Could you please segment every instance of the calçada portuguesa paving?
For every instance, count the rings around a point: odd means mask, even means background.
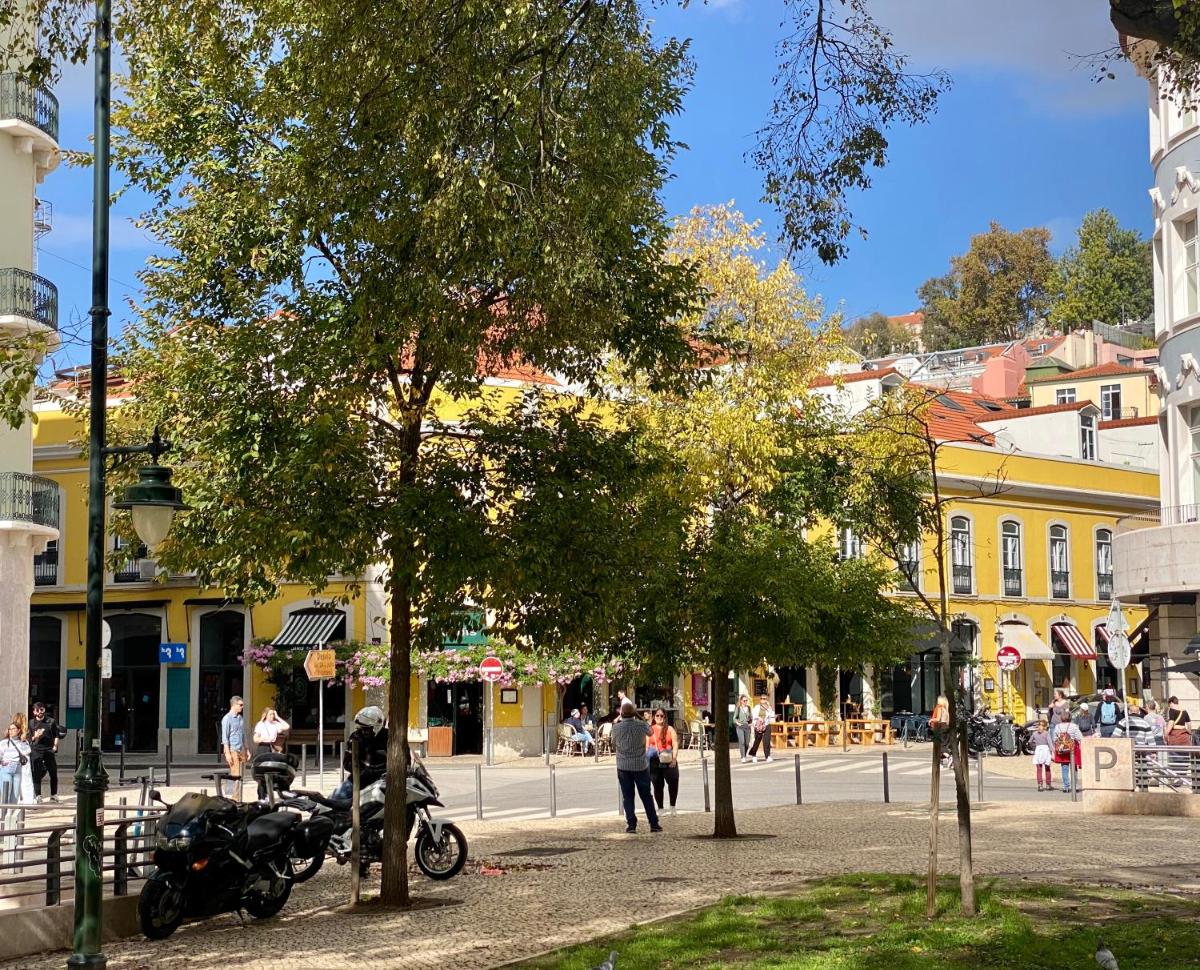
[[[485,968],[626,928],[636,921],[702,906],[728,893],[775,889],[826,873],[861,871],[922,872],[926,861],[928,811],[923,806],[846,803],[741,810],[740,831],[770,837],[716,843],[695,838],[711,831],[711,816],[699,813],[664,818],[665,833],[626,835],[619,817],[463,823],[471,843],[471,862],[465,874],[441,885],[414,875],[414,893],[427,899],[456,900],[461,904],[409,913],[374,911],[351,915],[338,911],[348,895],[349,869],[329,863],[311,882],[298,886],[280,917],[241,926],[233,914],[182,927],[170,940],[156,943],[139,938],[110,943],[105,949],[113,970],[187,965],[189,970],[387,968]],[[975,810],[976,872],[1039,879],[1112,881],[1200,892],[1200,844],[1194,819],[1089,816],[1060,796],[1021,803],[991,804]],[[951,811],[942,815],[940,859],[945,873],[955,869],[955,825]],[[3,968],[61,968],[64,953],[6,963]],[[507,870],[503,875],[479,875],[480,860]],[[560,850],[547,856],[510,855],[530,848]],[[367,894],[377,890],[377,878],[363,884]],[[1076,836],[1064,844],[1064,828]],[[654,897],[652,914],[643,903]]]

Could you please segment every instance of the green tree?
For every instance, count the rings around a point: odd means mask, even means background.
[[[892,353],[910,352],[916,349],[916,341],[905,327],[895,323],[882,313],[874,312],[853,322],[845,332],[846,344],[856,351],[867,356],[880,356]]]
[[[1123,229],[1109,211],[1104,208],[1087,213],[1079,227],[1076,245],[1067,250],[1057,262],[1054,290],[1057,296],[1050,312],[1050,320],[1061,331],[1096,320],[1116,325],[1126,320],[1144,320],[1153,314],[1153,268],[1150,242],[1141,238],[1137,230]]]
[[[1055,265],[1048,248],[1051,233],[1043,228],[1031,228],[1012,233],[993,221],[987,232],[974,236],[966,253],[951,258],[950,274],[926,281],[917,292],[926,316],[923,335],[926,348],[935,350],[1019,339],[1045,317],[1050,308]]]
[[[665,458],[669,471],[660,489],[683,510],[672,546],[663,545],[647,568],[641,608],[634,611],[634,637],[651,664],[664,670],[705,669],[712,675],[716,718],[714,836],[736,835],[729,766],[728,674],[767,664],[819,664],[846,669],[893,660],[907,650],[913,618],[907,607],[881,595],[891,581],[890,569],[876,558],[840,561],[826,530],[809,538],[804,526],[836,520],[844,506],[846,490],[860,487],[857,455],[842,447],[842,418],[809,389],[826,364],[842,353],[836,320],[825,320],[821,306],[805,295],[789,263],[767,266],[761,260],[763,238],[738,212],[724,207],[697,211],[677,224],[672,255],[696,266],[706,294],[704,305],[679,320],[686,333],[713,345],[700,384],[686,394],[627,379],[621,385],[622,417],[650,451]]]
[[[579,389],[595,385],[602,364],[614,357],[667,372],[687,351],[671,322],[690,300],[690,272],[664,260],[667,231],[659,198],[674,148],[664,119],[678,109],[689,69],[681,43],[654,41],[635,0],[551,3],[360,4],[209,0],[166,6],[128,1],[117,32],[130,69],[117,121],[116,154],[127,178],[154,199],[141,224],[167,247],[142,276],[146,292],[123,364],[140,391],[124,422],[160,425],[176,444],[175,464],[194,508],[160,550],[163,563],[196,567],[202,582],[263,599],[285,578],[321,589],[331,573],[358,575],[382,560],[390,608],[390,709],[401,726],[408,712],[412,650],[438,646],[467,602],[518,623],[563,592],[579,609],[537,629],[542,637],[581,644],[606,617],[594,543],[571,556],[549,545],[496,553],[518,514],[572,536],[562,517],[597,514],[613,462],[589,485],[587,451],[612,457],[603,426],[583,407],[530,399],[512,408],[495,401],[485,377],[512,368],[554,372]],[[388,904],[408,903],[402,798],[387,802],[382,898]],[[575,487],[527,491],[554,506],[534,512],[516,499],[542,461]],[[408,732],[394,730],[388,747],[388,786],[403,792]],[[497,582],[503,562],[528,571]],[[492,459],[474,458],[476,442]]]

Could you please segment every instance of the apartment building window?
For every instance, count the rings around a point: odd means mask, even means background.
[[[970,520],[964,516],[956,516],[951,519],[951,553],[953,589],[956,594],[971,594],[973,590],[973,555]]]
[[[1067,528],[1061,525],[1052,525],[1050,529],[1050,560],[1051,582],[1051,597],[1057,599],[1069,599],[1069,550]]]
[[[1003,591],[1005,596],[1021,596],[1023,592],[1023,580],[1021,538],[1021,527],[1019,523],[1011,520],[1002,523],[1002,553]]]
[[[1072,403],[1076,403],[1076,390],[1073,386],[1069,388],[1060,388],[1056,389],[1056,404],[1060,405]]]
[[[1097,444],[1095,422],[1094,415],[1080,415],[1081,437],[1081,458],[1084,460],[1095,461],[1097,456]]]
[[[1097,599],[1104,601],[1111,600],[1113,583],[1112,532],[1107,529],[1101,529],[1096,531],[1095,545]]]
[[[901,545],[898,551],[898,568],[900,576],[898,584],[899,591],[914,592],[919,589],[920,580],[921,558],[919,541],[913,541]]]
[[[59,540],[50,540],[45,551],[34,556],[34,581],[36,586],[58,585]]]
[[[841,560],[858,559],[862,558],[862,543],[861,538],[857,536],[851,528],[842,528],[839,532],[839,556]]]
[[[1183,283],[1183,301],[1185,314],[1190,316],[1200,311],[1200,241],[1197,237],[1197,220],[1194,216],[1178,224],[1182,255]]]
[[[1101,414],[1102,420],[1116,420],[1121,418],[1122,405],[1121,400],[1121,385],[1116,383],[1111,385],[1102,385],[1100,390],[1101,402]]]
[[[149,554],[147,547],[139,542],[129,543],[119,536],[114,536],[114,547],[115,551],[128,550],[128,557],[115,568],[112,579],[116,583],[128,583],[145,581],[142,572],[142,564]]]

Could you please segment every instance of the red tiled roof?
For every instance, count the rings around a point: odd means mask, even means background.
[[[1158,421],[1158,416],[1146,416],[1133,418],[1104,421],[1100,422],[1099,429],[1105,429],[1152,425],[1157,425]]]
[[[897,373],[896,369],[890,367],[877,370],[870,370],[822,376],[817,378],[812,382],[812,386],[819,387],[833,386],[837,383],[853,383],[873,379],[877,379]]]
[[[925,316],[923,312],[918,310],[905,314],[888,316],[889,322],[909,328],[917,328],[922,327]]]
[[[1016,410],[1002,402],[978,393],[943,389],[927,385],[913,385],[925,391],[928,396],[928,405],[924,413],[927,427],[934,438],[941,441],[972,442],[990,445],[994,443],[993,433],[982,427],[979,422]]]
[[[1099,378],[1112,376],[1133,375],[1141,375],[1152,376],[1152,372],[1149,368],[1132,366],[1112,362],[1060,374],[1048,375],[1029,379],[1028,384],[1039,384],[1060,381]]]
[[[1008,412],[988,418],[981,418],[980,421],[1008,420],[1054,413],[1078,411],[1088,408],[1099,409],[1094,403],[1085,400],[1075,402],[1030,408],[1015,408]]]

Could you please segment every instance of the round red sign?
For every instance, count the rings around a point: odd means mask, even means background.
[[[1022,656],[1018,648],[1012,645],[1004,645],[997,650],[997,664],[1001,670],[1009,671],[1014,670],[1019,666],[1022,661]]]
[[[483,679],[489,682],[495,682],[500,680],[504,671],[504,667],[502,661],[496,657],[485,657],[480,663],[480,673]]]

